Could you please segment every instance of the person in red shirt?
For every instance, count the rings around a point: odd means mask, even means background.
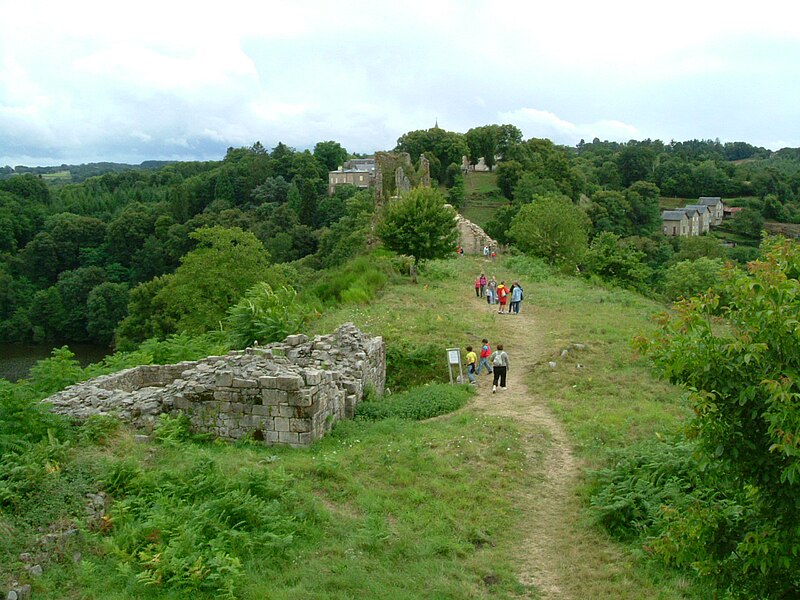
[[[482,347],[480,353],[480,359],[476,370],[476,374],[480,374],[482,366],[485,365],[489,374],[492,374],[493,370],[491,365],[489,362],[489,357],[492,352],[488,340],[484,338],[482,341]]]

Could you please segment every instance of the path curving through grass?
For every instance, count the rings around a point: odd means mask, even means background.
[[[558,550],[575,516],[571,509],[576,507],[572,498],[579,472],[578,463],[572,451],[564,428],[548,408],[544,400],[531,392],[525,383],[526,377],[538,362],[544,349],[544,336],[532,312],[524,310],[518,315],[499,315],[496,323],[501,337],[494,341],[493,349],[498,342],[503,344],[510,357],[507,389],[492,393],[491,375],[479,374],[479,387],[473,406],[488,415],[512,419],[518,424],[528,460],[544,467],[540,484],[523,492],[517,500],[522,516],[520,520],[520,542],[517,550],[520,582],[537,590],[543,598],[570,598],[562,581],[561,560]],[[541,435],[542,430],[546,432],[547,439]]]

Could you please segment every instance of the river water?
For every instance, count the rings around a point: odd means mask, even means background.
[[[0,343],[0,378],[14,382],[27,376],[31,367],[39,360],[49,357],[53,347],[49,345],[19,344]],[[70,343],[67,344],[82,366],[97,362],[111,352],[107,346],[85,343]]]

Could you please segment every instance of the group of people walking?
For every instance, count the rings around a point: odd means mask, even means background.
[[[476,297],[482,298],[485,297],[489,305],[499,304],[498,314],[519,314],[520,310],[520,306],[523,299],[523,290],[518,281],[514,281],[510,287],[506,287],[505,281],[497,282],[494,275],[488,280],[483,272],[475,280],[474,284],[475,288]]]
[[[480,350],[480,356],[474,351],[472,346],[467,346],[466,363],[467,376],[471,384],[477,385],[476,375],[480,375],[482,367],[486,366],[487,374],[493,374],[492,393],[495,393],[499,384],[501,390],[507,390],[506,380],[509,363],[508,355],[504,350],[502,343],[497,345],[497,350],[492,351],[488,341],[485,337],[482,341],[482,346]]]

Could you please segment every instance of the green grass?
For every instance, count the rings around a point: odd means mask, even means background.
[[[332,434],[309,450],[189,443],[137,445],[125,431],[103,446],[78,450],[74,460],[105,465],[106,472],[127,472],[114,489],[116,502],[107,532],[88,534],[80,546],[70,549],[83,551],[80,563],[67,559],[55,562],[35,584],[37,598],[131,599],[142,598],[225,597],[223,592],[141,581],[135,560],[153,557],[148,545],[169,535],[201,540],[203,528],[221,521],[205,514],[222,503],[236,508],[231,490],[249,480],[273,486],[260,494],[266,499],[274,488],[273,510],[266,505],[252,519],[269,518],[282,536],[293,535],[288,543],[256,545],[240,553],[241,569],[226,580],[237,598],[506,598],[525,592],[514,576],[513,530],[517,515],[512,499],[513,490],[532,485],[535,476],[520,467],[523,458],[514,426],[465,411],[430,423],[415,423],[393,419],[377,422],[342,422]],[[156,505],[158,498],[171,498],[178,516],[185,507],[198,507],[186,513],[185,525]],[[184,549],[188,555],[201,554],[200,545]],[[248,530],[244,521],[234,529]]]
[[[497,209],[508,204],[508,200],[503,196],[496,184],[496,173],[473,173],[467,173],[465,180],[465,200],[460,212],[469,220],[483,227],[490,220]]]

